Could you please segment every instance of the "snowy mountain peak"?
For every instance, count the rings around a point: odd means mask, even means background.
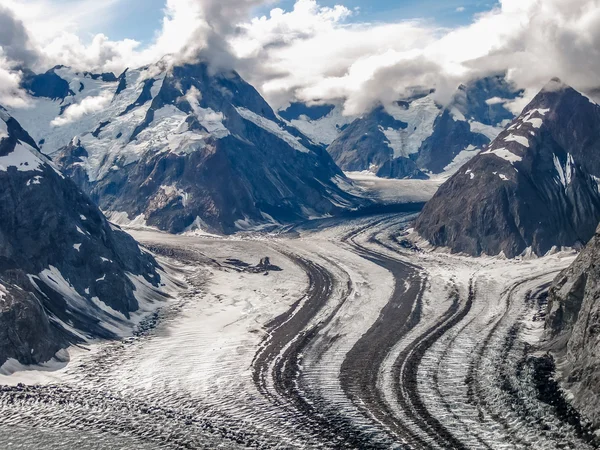
[[[491,76],[459,86],[450,103],[445,107],[437,103],[434,90],[416,89],[413,95],[385,107],[385,111],[374,110],[360,118],[356,118],[348,125],[338,131],[338,137],[329,145],[328,150],[343,170],[353,171],[374,170],[379,176],[401,178],[421,178],[431,174],[442,174],[452,170],[473,156],[500,133],[514,116],[505,105],[523,93],[516,89],[501,76]]]
[[[471,160],[443,185],[424,209],[417,222],[417,230],[433,244],[450,247],[454,251],[478,255],[482,253],[495,255],[501,252],[510,257],[518,255],[529,247],[538,255],[543,255],[554,246],[576,247],[587,241],[593,234],[600,219],[600,197],[598,181],[600,175],[600,107],[567,85],[559,89],[543,89],[505,131],[499,134],[486,150]]]
[[[564,83],[561,79],[557,77],[554,77],[542,88],[541,92],[554,92],[570,88],[571,87]]]
[[[141,222],[174,232],[181,232],[199,224],[212,230],[229,232],[255,225],[270,224],[330,214],[364,201],[347,192],[350,185],[322,146],[309,138],[287,121],[277,116],[260,94],[234,71],[215,72],[205,63],[174,65],[167,58],[154,64],[137,69],[129,69],[119,75],[81,73],[65,67],[55,68],[39,79],[61,86],[61,95],[30,95],[28,108],[13,108],[10,112],[35,133],[33,137],[44,153],[50,154],[65,172],[105,210],[117,217]]]

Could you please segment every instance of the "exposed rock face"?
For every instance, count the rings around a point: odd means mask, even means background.
[[[600,393],[600,264],[600,229],[571,266],[560,274],[555,280],[549,292],[548,312],[546,322],[546,333],[552,348],[561,363],[559,374],[561,379],[573,394],[573,403],[576,408],[594,421],[597,425],[600,424],[600,403],[594,400]]]
[[[44,97],[55,100],[62,100],[70,95],[75,95],[71,89],[68,82],[61,78],[56,72],[62,66],[57,66],[42,74],[36,74],[29,70],[25,69],[21,83],[22,87],[29,91],[33,96],[40,97]]]
[[[386,178],[405,179],[428,179],[429,177],[419,169],[416,163],[412,159],[400,157],[398,158],[392,159],[385,161],[376,174],[379,177]]]
[[[555,79],[541,91],[510,126],[498,136],[490,146],[464,166],[442,186],[425,208],[416,223],[416,230],[434,245],[448,247],[454,252],[462,252],[472,255],[504,253],[508,257],[519,255],[529,247],[538,255],[546,254],[553,246],[582,246],[592,237],[600,219],[600,198],[597,180],[600,174],[600,107],[581,94]]]
[[[422,144],[417,155],[416,162],[417,166],[436,174],[444,172],[445,167],[449,165],[461,152],[470,147],[475,148],[482,148],[491,141],[487,136],[479,133],[475,133],[471,131],[471,125],[466,121],[460,120],[456,120],[447,109],[437,117],[433,128],[433,132]]]
[[[284,110],[279,111],[279,116],[289,121],[297,120],[304,116],[308,120],[316,121],[325,117],[332,112],[336,105],[325,104],[323,105],[314,105],[310,106],[303,103],[295,102]]]
[[[504,127],[514,116],[503,104],[517,97],[521,92],[512,87],[502,76],[492,76],[460,86],[449,105],[444,108],[436,103],[434,92],[420,94],[388,106],[385,110],[381,107],[366,115],[356,119],[349,125],[340,130],[338,136],[327,149],[342,170],[352,171],[373,170],[379,176],[393,178],[423,178],[426,171],[435,174],[443,173],[462,152],[466,158],[476,154],[473,150],[482,148],[500,133]],[[305,122],[313,124],[315,132],[323,128],[316,126],[320,119],[305,118]],[[325,122],[329,117],[320,120]]]
[[[506,101],[516,99],[522,92],[515,89],[506,80],[503,76],[491,76],[476,80],[465,85],[461,85],[454,97],[450,108],[455,108],[464,117],[470,122],[475,121],[485,125],[496,126],[514,118],[514,114],[509,111],[504,105]]]
[[[62,102],[72,104],[93,96],[107,104],[100,110],[72,120],[68,108],[49,119],[57,126],[50,127],[43,148],[63,170],[114,220],[137,220],[174,233],[196,228],[227,233],[253,226],[286,222],[336,213],[366,202],[347,192],[351,185],[323,147],[314,143],[277,116],[256,90],[234,73],[213,73],[205,63],[170,68],[161,64],[137,70],[128,70],[117,79],[72,73],[66,69],[58,69],[58,74],[68,80],[71,87],[84,83],[84,90],[73,98],[69,97]],[[15,111],[25,116],[27,111]]]
[[[116,336],[121,328],[129,325],[130,314],[140,308],[136,291],[141,285],[159,287],[161,281],[155,260],[147,253],[143,252],[129,235],[111,226],[90,199],[78,190],[74,183],[63,175],[37,149],[35,142],[5,110],[0,109],[0,367],[10,357],[28,365],[45,361],[69,343],[80,342],[89,337],[111,338]]]
[[[10,358],[14,359],[23,364],[30,365],[48,361],[62,348],[69,344],[69,338],[63,335],[58,327],[52,325],[38,298],[33,293],[0,279],[0,366]],[[23,283],[27,279],[22,271],[19,275]]]
[[[341,136],[328,147],[328,151],[342,169],[350,171],[358,171],[367,169],[373,166],[380,167],[393,159],[393,150],[389,145],[385,132],[386,129],[403,130],[407,128],[407,123],[397,120],[386,112],[383,108],[379,107],[361,119],[353,122],[342,131]]]

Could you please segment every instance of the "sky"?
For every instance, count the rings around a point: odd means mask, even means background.
[[[325,7],[332,7],[339,3],[356,12],[349,21],[354,23],[367,22],[394,22],[412,19],[419,19],[447,27],[454,27],[470,23],[475,14],[491,10],[499,3],[491,0],[346,0],[341,2],[336,0],[323,0],[318,3]],[[82,40],[89,40],[98,33],[102,33],[114,40],[131,39],[139,41],[143,47],[149,45],[160,30],[164,14],[165,0],[107,0],[107,8],[101,9],[101,14],[97,14],[98,9],[94,6],[84,7],[82,11],[89,10],[89,16],[84,15],[68,28],[74,31]],[[26,0],[7,0],[11,4],[24,9],[37,3],[44,5],[44,9],[49,9],[58,12],[69,11],[83,0],[50,0],[46,2],[30,2]],[[271,9],[276,6],[285,10],[291,10],[296,0],[282,0],[271,4],[254,7],[249,14],[256,16],[268,15]]]
[[[349,22],[396,22],[404,20],[419,19],[436,23],[441,26],[452,27],[469,24],[475,14],[491,10],[498,3],[491,0],[487,1],[477,0],[373,0],[369,1],[361,0],[352,0],[342,1],[329,0],[319,2],[323,6],[332,7],[340,3],[352,10],[357,10],[357,14],[351,18]],[[289,10],[293,7],[295,0],[285,0],[278,3],[278,7]],[[269,6],[257,9],[257,14],[268,14]]]
[[[208,0],[3,0],[0,4],[0,104],[27,104],[26,94],[18,88],[23,68],[42,71],[61,63],[82,70],[120,72],[125,69],[154,63],[168,54],[169,65],[206,59],[217,70],[236,70],[260,91],[275,109],[296,100],[310,103],[337,102],[343,105],[345,114],[360,114],[408,93],[414,87],[434,87],[441,103],[449,100],[459,83],[491,74],[503,73],[515,86],[526,90],[523,102],[534,95],[554,75],[584,92],[600,87],[600,0]],[[514,104],[515,111],[524,105]]]

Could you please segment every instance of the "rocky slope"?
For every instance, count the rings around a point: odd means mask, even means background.
[[[333,214],[366,202],[349,193],[353,188],[322,146],[316,144],[277,116],[255,89],[233,72],[213,73],[205,63],[172,67],[162,62],[152,66],[127,71],[114,80],[109,76],[76,73],[67,68],[55,68],[54,73],[69,84],[71,94],[62,98],[32,97],[36,109],[13,110],[16,116],[30,123],[39,122],[36,138],[46,153],[115,221],[134,221],[176,233],[196,228],[227,233],[247,228]]]
[[[600,196],[598,188],[600,173],[600,107],[582,94],[554,79],[539,93],[512,124],[496,138],[488,148],[465,165],[443,185],[424,209],[416,223],[416,230],[434,245],[448,247],[454,252],[462,252],[472,255],[504,253],[509,258],[523,253],[529,246],[538,255],[544,254],[556,246],[574,247],[583,245],[592,237],[600,219]]]
[[[35,142],[13,117],[0,106],[0,367],[10,359],[29,365],[47,361],[68,344],[82,342],[89,338],[114,338],[131,326],[134,312],[147,308],[150,297],[160,298],[161,279],[156,262],[148,253],[144,252],[130,236],[109,224],[96,206],[38,150]]]
[[[442,107],[435,100],[435,93],[431,91],[418,92],[385,108],[380,107],[361,117],[342,117],[339,106],[329,105],[308,108],[295,105],[279,113],[314,140],[330,144],[328,150],[338,165],[345,171],[358,171],[369,170],[387,178],[425,178],[425,173],[438,174],[459,167],[499,134],[507,123],[515,117],[504,104],[521,94],[501,76],[491,76],[460,86],[448,106]]]
[[[551,344],[550,347],[554,352],[559,362],[559,376],[573,395],[572,401],[576,408],[596,423],[600,425],[600,403],[595,400],[600,392],[600,268],[600,229],[594,236],[572,265],[556,278],[549,292],[548,312],[546,322],[546,334]]]

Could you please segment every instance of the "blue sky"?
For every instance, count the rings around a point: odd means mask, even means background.
[[[427,20],[444,27],[454,27],[469,24],[473,19],[474,14],[490,10],[498,3],[493,0],[318,0],[322,6],[333,6],[340,3],[350,9],[359,8],[359,13],[354,15],[351,20],[357,22],[390,22],[417,18]],[[107,25],[98,30],[90,30],[94,32],[102,32],[106,34],[112,39],[119,40],[125,38],[135,39],[147,45],[152,39],[156,30],[160,27],[163,14],[164,0],[129,0],[120,4],[118,13]],[[257,10],[256,15],[267,14],[273,7],[279,7],[285,10],[291,10],[296,0],[282,0],[273,5]]]
[[[333,6],[340,3],[350,9],[360,8],[360,13],[354,16],[353,20],[361,22],[370,21],[394,21],[418,18],[435,21],[439,25],[451,27],[470,23],[474,14],[492,9],[497,2],[481,0],[336,0],[322,0],[318,2],[323,6]],[[293,8],[294,0],[281,0],[278,6],[286,10]],[[264,13],[271,8],[264,8]]]
[[[162,19],[164,15],[163,10],[165,4],[165,0],[129,0],[120,3],[118,15],[115,15],[109,23],[101,29],[95,30],[91,30],[93,34],[102,32],[114,40],[119,40],[127,38],[138,40],[144,44],[148,44],[152,39],[156,31],[160,28]]]

